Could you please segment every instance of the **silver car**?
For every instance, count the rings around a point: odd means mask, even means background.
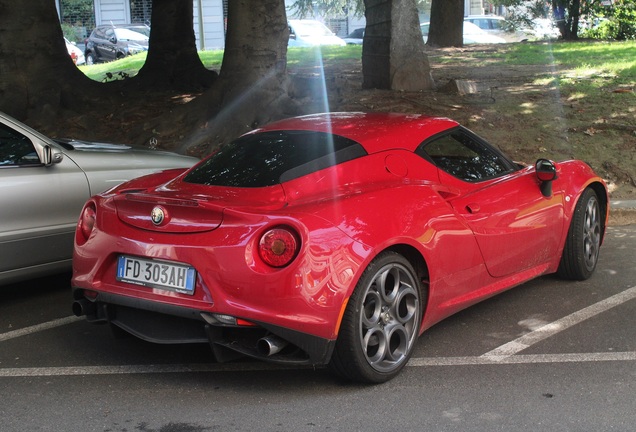
[[[73,237],[78,217],[83,205],[90,196],[108,189],[126,180],[163,169],[191,167],[198,159],[173,153],[117,144],[93,143],[69,140],[52,140],[5,114],[0,112],[0,285],[60,272],[70,269],[73,246]]]

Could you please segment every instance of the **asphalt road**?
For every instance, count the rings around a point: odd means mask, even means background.
[[[532,281],[466,310],[433,327],[421,337],[412,360],[400,376],[386,384],[374,386],[351,385],[337,381],[325,370],[282,368],[250,360],[222,365],[211,363],[207,346],[158,346],[132,338],[114,340],[107,326],[95,326],[70,316],[69,275],[0,288],[0,432],[26,431],[175,432],[217,431],[636,431],[636,225],[610,227],[596,274],[589,281],[574,283],[548,276]]]

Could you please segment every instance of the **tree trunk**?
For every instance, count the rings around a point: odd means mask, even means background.
[[[580,0],[552,0],[552,9],[555,20],[562,37],[565,40],[574,40],[578,39],[578,30],[579,24],[581,3]]]
[[[20,120],[30,119],[31,126],[54,125],[62,110],[80,109],[80,97],[96,89],[96,84],[79,71],[68,54],[63,37],[54,2],[50,0],[30,0],[28,5],[12,0],[0,0],[0,27],[3,31],[0,40],[0,110]]]
[[[288,82],[286,71],[286,60],[288,37],[288,28],[284,0],[265,0],[256,2],[249,0],[230,0],[228,4],[228,26],[224,56],[219,78],[211,88],[193,102],[184,106],[180,116],[184,122],[192,121],[193,116],[197,126],[198,133],[183,141],[180,148],[183,151],[196,147],[198,153],[206,153],[227,142],[241,134],[266,123],[298,113],[296,105],[287,94]]]
[[[152,25],[149,42],[149,49],[146,61],[139,73],[133,80],[135,84],[154,89],[161,88],[174,88],[189,91],[194,91],[209,87],[216,78],[216,73],[205,69],[198,55],[195,35],[193,27],[193,2],[189,0],[153,0],[152,7]]]
[[[377,88],[410,91],[416,91],[434,88],[434,83],[427,57],[424,51],[424,44],[421,33],[415,0],[365,0],[366,27],[365,31],[362,56],[363,82],[363,88]]]
[[[431,19],[427,45],[435,47],[459,47],[463,46],[463,30],[464,0],[433,0],[431,6]]]

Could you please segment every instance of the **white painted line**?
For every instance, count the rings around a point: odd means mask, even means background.
[[[54,367],[12,368],[6,368],[0,369],[0,378],[11,377],[63,376],[117,375],[126,374],[143,374],[154,373],[158,374],[173,373],[229,372],[234,371],[260,371],[283,370],[294,370],[303,369],[303,367],[293,367],[262,362],[246,362],[244,363],[225,363],[191,364],[141,365],[84,366]]]
[[[241,363],[232,363],[145,365],[82,366],[58,367],[10,368],[0,368],[0,378],[25,377],[76,376],[141,374],[194,373],[264,371],[280,370],[284,371],[308,369],[314,369],[310,366],[304,367],[279,365],[262,362],[243,362]],[[450,357],[414,358],[409,361],[406,367],[465,366],[473,365],[500,366],[506,364],[568,363],[620,361],[636,361],[636,352],[615,352],[611,353],[549,354],[511,356],[498,361],[479,356],[469,357]]]
[[[506,359],[510,356],[514,355],[543,340],[612,308],[636,298],[636,286],[571,314],[551,323],[545,325],[536,330],[522,336],[482,355],[481,357],[496,361],[502,361]]]
[[[9,332],[0,334],[0,342],[23,336],[29,335],[41,331],[46,330],[57,327],[76,322],[83,319],[83,317],[70,316],[68,317],[62,318],[55,320]]]
[[[481,356],[471,357],[449,357],[427,358],[414,358],[410,360],[407,366],[417,367],[434,366],[451,366],[484,365],[519,364],[550,363],[562,363],[612,361],[636,361],[636,352],[612,352],[610,353],[588,353],[554,354],[518,355],[501,358],[494,358]]]

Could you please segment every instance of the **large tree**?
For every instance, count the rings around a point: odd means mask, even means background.
[[[145,64],[134,79],[146,88],[182,88],[186,90],[205,88],[209,87],[216,77],[215,73],[205,69],[198,55],[193,25],[193,2],[189,0],[153,0],[151,22],[155,31],[151,31],[149,41],[149,49]]]
[[[292,7],[292,12],[302,17],[309,16],[319,13],[329,16],[342,16],[348,14],[365,15],[366,22],[362,57],[363,87],[411,91],[431,89],[434,85],[429,63],[424,49],[417,8],[417,3],[425,3],[421,0],[296,0]]]
[[[54,1],[48,0],[30,0],[27,8],[24,3],[11,0],[0,0],[0,109],[20,119],[31,117],[53,120],[61,107],[68,109],[81,109],[83,95],[97,91],[97,83],[93,82],[77,69],[67,52]]]
[[[427,45],[435,47],[459,47],[463,46],[463,27],[464,5],[464,0],[433,0],[431,6],[431,19]]]
[[[581,0],[551,0],[551,4],[553,15],[563,39],[568,40],[578,39],[578,34],[579,20],[581,13]]]
[[[197,55],[192,25],[193,3],[188,0],[154,0],[150,46],[146,63],[138,76],[131,79],[101,83],[90,80],[76,68],[66,50],[54,2],[50,0],[31,0],[28,7],[12,0],[0,0],[0,110],[28,123],[46,133],[64,128],[64,133],[87,139],[113,139],[108,135],[100,135],[95,126],[109,125],[114,134],[124,124],[127,132],[126,141],[140,144],[156,137],[161,147],[174,148],[180,144],[174,139],[183,137],[186,142],[196,144],[207,140],[200,134],[189,140],[188,131],[195,129],[212,135],[213,142],[224,142],[255,125],[284,116],[282,111],[294,106],[285,94],[287,27],[283,0],[267,0],[261,1],[233,0],[229,2],[228,32],[223,65],[218,79],[203,67]],[[170,91],[174,96],[185,84],[191,90],[205,91],[192,102],[177,107],[169,103]],[[148,102],[158,90],[167,98],[163,106],[149,106]]]

